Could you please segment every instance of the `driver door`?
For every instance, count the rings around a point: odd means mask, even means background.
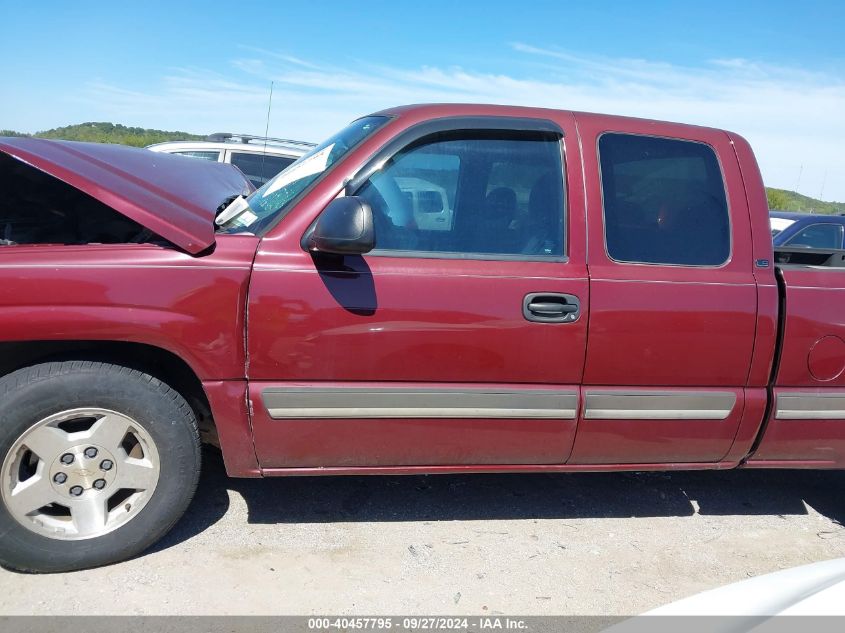
[[[363,256],[325,256],[304,252],[286,253],[283,267],[263,267],[259,250],[249,296],[249,379],[256,449],[262,468],[332,468],[557,464],[566,462],[573,444],[586,345],[588,289],[584,249],[584,213],[577,140],[566,135],[571,119],[561,112],[562,122],[519,119],[439,121],[436,131],[424,125],[412,128],[370,162],[346,193],[366,199],[374,211],[376,250]]]

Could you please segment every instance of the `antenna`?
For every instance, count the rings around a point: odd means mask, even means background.
[[[265,176],[265,162],[267,143],[267,138],[269,130],[269,126],[272,103],[274,81],[271,81],[268,106],[265,129],[265,138],[263,147],[261,169],[261,180],[266,183],[267,180]]]

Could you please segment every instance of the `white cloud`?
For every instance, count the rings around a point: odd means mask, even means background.
[[[845,167],[840,159],[845,140],[845,79],[839,75],[771,65],[744,59],[715,59],[698,68],[645,60],[591,57],[519,43],[510,44],[511,66],[520,72],[488,73],[461,67],[406,67],[349,60],[336,64],[325,64],[259,48],[241,47],[225,71],[196,68],[173,69],[152,88],[142,90],[96,81],[84,86],[78,94],[67,97],[69,111],[87,113],[80,120],[111,120],[135,125],[203,132],[225,130],[262,133],[264,129],[270,80],[275,82],[270,132],[275,135],[316,141],[359,115],[397,104],[430,101],[507,103],[621,114],[693,123],[731,129],[745,136],[754,146],[768,185],[793,189],[815,196],[845,201]]]

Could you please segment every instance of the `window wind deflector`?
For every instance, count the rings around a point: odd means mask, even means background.
[[[386,161],[400,150],[426,137],[439,134],[456,134],[470,132],[481,134],[487,133],[500,137],[509,133],[520,134],[535,134],[540,138],[561,139],[565,136],[563,129],[553,120],[522,117],[476,116],[460,116],[458,117],[444,117],[423,122],[409,128],[395,137],[383,147],[377,153],[347,184],[345,189],[346,195],[354,195],[357,191]]]

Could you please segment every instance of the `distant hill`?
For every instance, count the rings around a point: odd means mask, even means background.
[[[179,131],[167,131],[127,126],[105,122],[87,122],[38,132],[32,135],[19,133],[11,130],[0,130],[0,136],[34,136],[39,138],[62,139],[67,140],[122,144],[131,146],[142,147],[155,143],[177,140],[202,140],[206,137]]]
[[[803,195],[793,191],[771,188],[766,188],[769,208],[774,210],[791,211],[799,211],[808,213],[829,214],[840,214],[845,213],[845,202],[826,202]]]

